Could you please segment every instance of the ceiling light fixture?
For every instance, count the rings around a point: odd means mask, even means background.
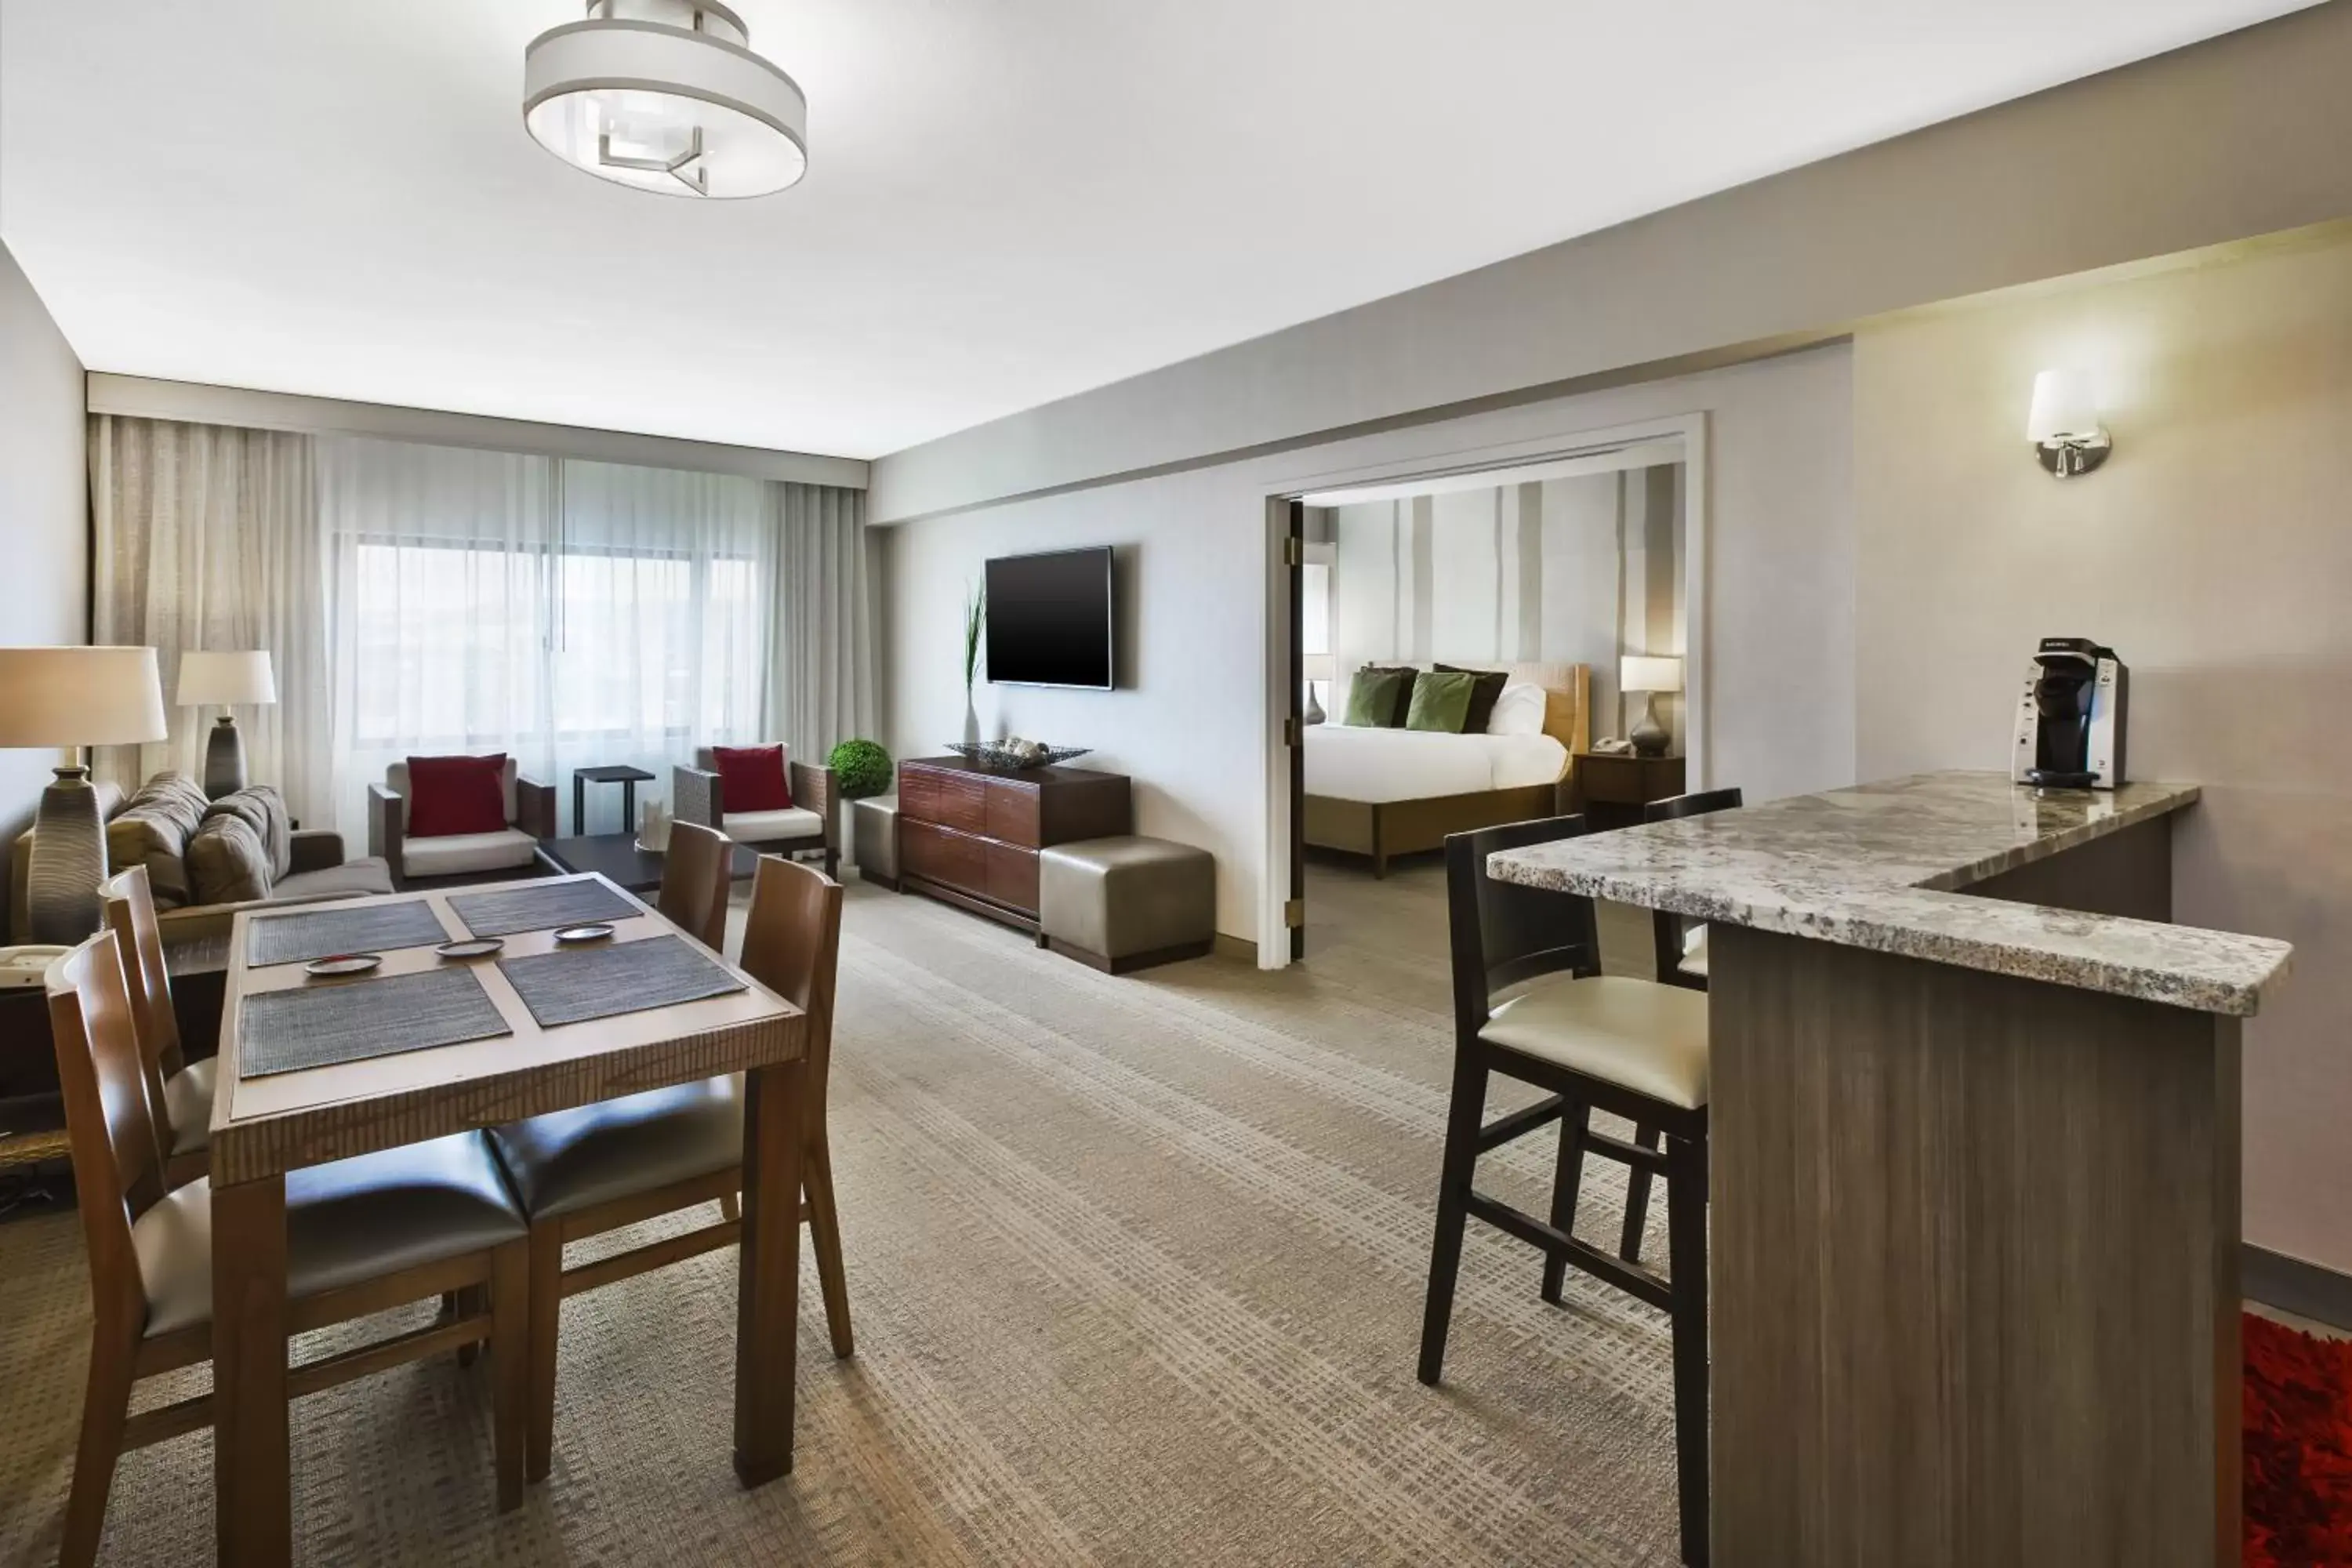
[[[708,0],[589,0],[587,19],[549,29],[525,51],[524,121],[534,141],[569,163],[613,183],[667,195],[722,199],[765,195],[796,184],[806,170],[804,95],[789,76],[748,47],[748,31],[735,13]]]

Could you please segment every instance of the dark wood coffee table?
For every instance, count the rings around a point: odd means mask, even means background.
[[[562,873],[598,873],[627,890],[637,892],[657,889],[662,880],[665,858],[637,849],[633,833],[617,833],[545,840],[539,847],[539,854]],[[749,878],[754,874],[757,855],[739,844],[731,848],[730,878]]]

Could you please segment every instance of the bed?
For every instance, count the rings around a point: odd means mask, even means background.
[[[1576,758],[1589,744],[1590,667],[1568,664],[1487,664],[1446,660],[1454,668],[1504,671],[1544,689],[1547,699],[1543,731],[1538,735],[1447,734],[1326,724],[1306,730],[1303,836],[1307,847],[1367,856],[1376,877],[1384,877],[1390,857],[1440,847],[1448,834],[1553,815]]]

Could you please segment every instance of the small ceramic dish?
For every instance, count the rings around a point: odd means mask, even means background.
[[[460,960],[486,956],[499,951],[503,945],[502,938],[487,937],[447,942],[436,947],[434,951],[443,959]]]
[[[613,935],[614,928],[608,923],[590,923],[559,929],[552,933],[554,942],[564,944],[582,944],[604,940]]]
[[[341,977],[368,973],[379,967],[383,960],[379,953],[357,953],[327,956],[311,961],[304,965],[307,973],[320,977]]]

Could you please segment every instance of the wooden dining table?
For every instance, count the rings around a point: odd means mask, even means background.
[[[272,912],[237,914],[232,930],[211,1144],[216,1526],[219,1562],[243,1568],[268,1568],[291,1561],[286,1183],[288,1171],[724,1074],[745,1073],[744,1161],[732,1458],[741,1485],[754,1488],[792,1468],[805,1020],[800,1010],[730,963],[742,991],[542,1028],[493,958],[467,960],[509,1031],[495,1037],[252,1077],[239,1071],[246,1008],[255,996],[292,988],[352,985],[447,967],[432,944],[387,950],[372,975],[318,980],[301,963],[247,964],[250,923]],[[317,906],[341,910],[399,903],[423,903],[454,942],[472,935],[450,904],[453,897],[570,883],[602,883],[635,910],[613,923],[612,943],[688,934],[605,879],[591,875],[483,888],[399,893]],[[522,958],[556,949],[552,930],[508,933],[497,959]]]

